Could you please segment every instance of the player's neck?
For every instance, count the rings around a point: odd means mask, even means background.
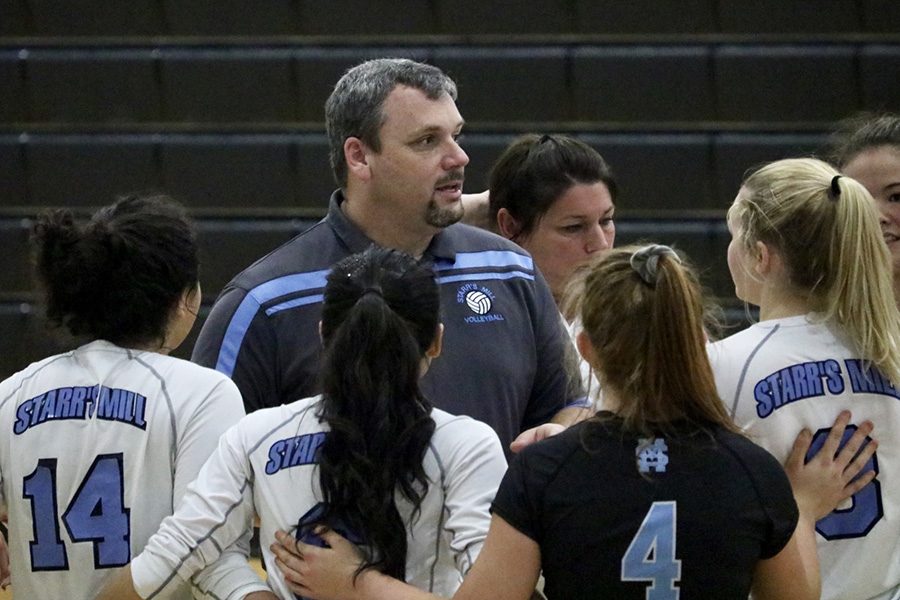
[[[602,397],[602,409],[613,413],[617,415],[621,406],[618,393],[607,386],[601,383]]]
[[[770,277],[764,281],[759,291],[760,320],[764,321],[808,314],[812,309],[808,296],[795,288],[783,278]]]

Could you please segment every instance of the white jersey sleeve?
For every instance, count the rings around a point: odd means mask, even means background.
[[[177,425],[177,433],[175,467],[173,493],[174,505],[177,509],[188,485],[194,481],[204,464],[216,448],[221,437],[227,429],[238,422],[244,415],[244,411],[239,390],[230,379],[223,378],[204,398],[195,405],[190,415],[185,415]]]
[[[448,434],[455,429],[451,436],[456,443],[442,452],[442,458],[445,462],[442,485],[445,491],[445,504],[447,517],[443,526],[450,535],[450,545],[458,570],[464,575],[468,572],[482,548],[490,522],[490,507],[507,465],[499,440],[490,427],[480,422],[467,420],[448,425]]]
[[[252,477],[246,450],[243,446],[239,424],[227,431],[194,482],[190,484],[176,513],[164,520],[159,530],[149,541],[143,552],[132,561],[132,577],[135,589],[143,598],[163,598],[194,574],[217,561],[229,547],[243,539],[249,534],[255,514],[252,497]],[[231,598],[238,589],[244,592],[267,589],[247,562],[246,557],[240,550],[226,552],[224,561],[198,576],[196,582],[202,592],[214,594],[210,597]],[[242,555],[244,560],[235,560]]]

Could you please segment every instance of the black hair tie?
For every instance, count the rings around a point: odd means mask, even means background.
[[[835,175],[831,180],[830,189],[832,199],[836,200],[840,196],[841,192],[838,180],[843,176],[839,175]]]
[[[655,287],[658,275],[658,262],[660,256],[668,256],[680,264],[681,261],[676,252],[669,246],[653,244],[642,248],[634,252],[631,256],[629,262],[631,267],[648,286]]]

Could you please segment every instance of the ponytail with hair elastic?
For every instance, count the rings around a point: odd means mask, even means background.
[[[831,179],[830,190],[832,199],[837,200],[841,193],[839,182],[841,175],[836,175]]]
[[[670,257],[674,260],[681,262],[676,252],[669,247],[664,245],[650,245],[636,251],[632,254],[629,262],[631,266],[644,282],[652,287],[656,285],[656,281],[658,274],[658,263],[660,256],[666,256]]]
[[[362,568],[374,567],[397,578],[404,578],[407,546],[406,529],[395,504],[395,491],[404,495],[418,511],[428,485],[422,461],[435,427],[430,415],[431,405],[418,388],[424,356],[434,341],[439,325],[439,295],[433,272],[403,253],[379,247],[340,261],[328,276],[322,312],[323,361],[321,366],[323,395],[319,413],[330,428],[319,454],[319,479],[326,507],[319,522],[332,527],[339,523],[366,541]]]
[[[891,381],[900,382],[900,316],[895,305],[891,258],[882,236],[877,210],[869,192],[856,180],[839,174],[833,167],[819,160],[806,158],[781,160],[764,166],[747,177],[728,215],[735,220],[744,248],[752,248],[758,240],[770,245],[778,252],[786,267],[788,291],[804,300],[811,311],[824,321],[833,321],[842,327],[863,359],[873,362]]]
[[[575,306],[591,345],[596,364],[590,365],[599,371],[605,390],[615,398],[615,411],[629,431],[644,434],[667,428],[677,421],[688,420],[703,428],[715,424],[730,430],[736,429],[719,398],[706,351],[706,341],[703,327],[705,307],[699,284],[693,272],[671,248],[659,245],[621,247],[609,251],[577,273],[567,290],[567,295],[578,294]]]

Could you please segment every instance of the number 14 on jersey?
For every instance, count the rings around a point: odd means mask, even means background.
[[[93,546],[94,569],[125,566],[130,560],[130,509],[124,506],[123,471],[123,454],[101,454],[95,458],[62,516],[62,521],[71,542],[91,542]],[[32,571],[68,570],[69,566],[67,551],[61,535],[57,493],[57,459],[39,459],[36,469],[23,480],[23,497],[31,501],[34,539],[30,544]]]

